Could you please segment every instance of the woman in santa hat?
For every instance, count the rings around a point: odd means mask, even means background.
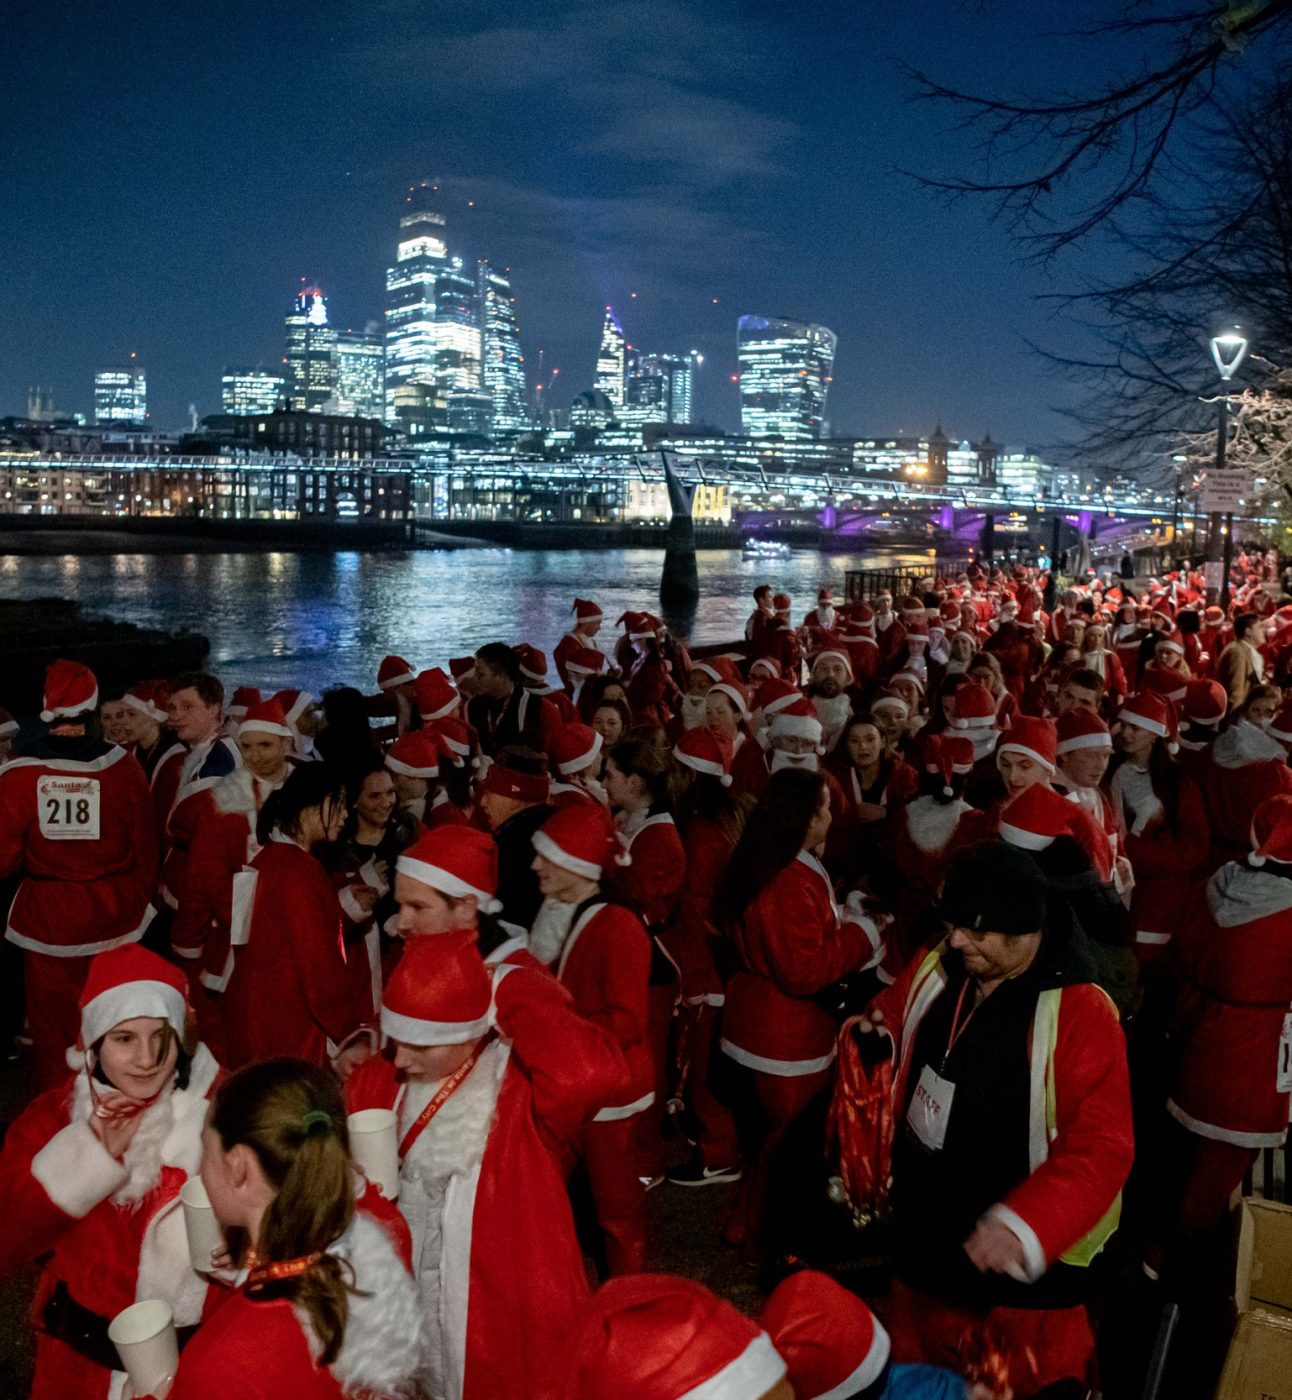
[[[603,763],[604,739],[594,728],[576,721],[563,725],[554,735],[549,751],[549,759],[555,775],[550,788],[550,799],[553,805],[562,805],[571,801],[591,801],[606,806],[609,799],[599,777]]]
[[[827,1089],[835,1048],[835,1018],[816,996],[846,975],[877,966],[885,951],[877,928],[857,910],[838,908],[830,879],[819,859],[831,821],[830,792],[823,773],[787,768],[773,773],[736,846],[717,899],[718,917],[739,967],[727,984],[721,1048],[739,1069],[737,1124],[747,1170],[737,1217],[727,1226],[730,1239],[743,1241],[749,1257],[757,1259],[763,1250],[769,1162],[795,1121]]]
[[[1101,619],[1087,626],[1081,642],[1081,666],[1098,674],[1104,682],[1106,704],[1114,709],[1126,694],[1127,688],[1125,673],[1119,655],[1108,646],[1108,630]]]
[[[919,779],[914,767],[888,749],[883,731],[873,715],[866,713],[850,718],[835,749],[825,763],[842,788],[846,803],[842,820],[832,823],[826,847],[826,864],[843,887],[880,875],[892,860],[891,840],[894,814],[918,795]]]
[[[602,874],[623,858],[621,842],[606,811],[589,803],[557,809],[533,836],[534,864],[543,901],[530,931],[529,950],[568,989],[580,1014],[610,1034],[624,1056],[630,1073],[627,1088],[599,1109],[583,1134],[582,1151],[595,1212],[604,1240],[606,1267],[610,1274],[638,1272],[646,1262],[645,1187],[636,1118],[654,1104],[656,1076],[648,1036],[648,997],[653,945],[639,916],[601,893]]]
[[[1117,742],[1124,758],[1111,777],[1110,794],[1124,838],[1124,852],[1135,874],[1131,906],[1137,952],[1143,964],[1157,956],[1183,921],[1191,896],[1191,887],[1206,858],[1210,840],[1207,812],[1198,785],[1176,763],[1176,720],[1173,705],[1147,689],[1124,703],[1119,716]]]
[[[209,1400],[236,1395],[242,1400],[342,1400],[393,1400],[408,1395],[425,1357],[425,1312],[393,1232],[356,1204],[345,1107],[339,1086],[330,1072],[294,1059],[274,1059],[249,1066],[223,1083],[215,1094],[203,1140],[201,1176],[216,1217],[226,1232],[239,1285],[210,1312],[183,1354],[166,1400]]]
[[[341,950],[341,912],[336,893],[315,852],[339,836],[347,816],[344,785],[325,763],[303,763],[263,805],[256,832],[262,849],[233,882],[232,965],[221,999],[224,1048],[229,1065],[236,1067],[273,1056],[290,1054],[320,1065],[329,1059],[343,1072],[366,1055],[371,1047],[360,1032],[364,1024],[363,1010]]]
[[[725,677],[710,686],[705,695],[704,724],[730,746],[734,758],[750,737],[751,713],[749,707],[749,693],[736,677]]]
[[[33,1400],[121,1396],[124,1377],[106,1329],[114,1314],[141,1299],[167,1301],[181,1329],[201,1320],[207,1281],[191,1268],[178,1192],[199,1169],[207,1099],[220,1072],[207,1047],[195,1041],[184,973],[135,943],[100,954],[92,960],[81,999],[78,1046],[67,1054],[74,1077],[37,1098],[9,1127],[0,1159],[0,1190],[7,1209],[0,1235],[0,1268],[8,1275],[43,1261],[31,1314],[37,1333]]]

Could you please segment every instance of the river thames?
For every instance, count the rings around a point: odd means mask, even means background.
[[[0,558],[0,598],[17,599],[57,596],[79,602],[86,611],[151,627],[200,631],[212,642],[208,666],[229,684],[248,684],[271,690],[294,685],[318,693],[328,685],[351,684],[370,690],[381,656],[396,651],[420,669],[472,651],[488,640],[528,641],[549,653],[568,625],[573,596],[595,597],[607,615],[606,637],[618,634],[613,622],[626,607],[658,611],[661,550],[535,551],[471,549],[451,551],[13,556]],[[816,588],[827,583],[842,591],[845,570],[895,563],[886,555],[824,555],[805,548],[777,561],[743,561],[740,551],[712,550],[697,553],[701,596],[692,638],[701,643],[741,637],[755,585],[765,581],[790,593],[796,622],[814,605]]]

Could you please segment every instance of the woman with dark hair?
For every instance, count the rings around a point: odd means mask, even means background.
[[[623,705],[629,716],[624,725],[625,731],[632,723],[626,688],[622,679],[616,676],[593,676],[580,688],[576,703],[579,717],[584,723],[592,724],[592,717],[597,709],[606,702],[616,702]]]
[[[860,914],[838,909],[829,878],[817,857],[830,827],[830,792],[823,773],[785,768],[772,774],[735,847],[716,901],[716,916],[726,935],[738,969],[727,983],[721,1049],[738,1066],[737,1123],[748,1173],[743,1184],[739,1218],[728,1226],[732,1239],[740,1238],[752,1259],[761,1254],[769,1161],[799,1116],[828,1088],[835,1050],[836,1018],[814,998],[847,974],[876,964],[884,951],[877,932]]]
[[[866,713],[851,718],[827,764],[842,789],[846,804],[842,820],[832,825],[826,844],[826,863],[845,889],[861,877],[872,878],[891,865],[892,815],[918,795],[919,779],[915,769],[887,748],[884,732],[873,715]]]
[[[418,1290],[390,1234],[369,1214],[356,1211],[345,1107],[335,1078],[325,1070],[293,1059],[273,1059],[246,1067],[217,1090],[203,1137],[201,1175],[217,1219],[226,1232],[233,1263],[247,1272],[237,1291],[208,1317],[182,1355],[168,1400],[209,1400],[234,1394],[247,1400],[336,1400],[340,1397],[398,1397],[410,1392],[422,1359],[424,1326]]]
[[[344,768],[367,761],[372,756],[379,755],[379,748],[373,736],[368,715],[368,703],[360,691],[351,687],[337,687],[324,692],[322,698],[323,724],[315,739],[315,750],[325,761]]]
[[[343,1074],[369,1054],[368,1038],[358,1036],[365,1019],[339,946],[340,911],[336,893],[319,858],[322,848],[338,839],[347,818],[345,786],[328,764],[302,764],[263,804],[256,833],[262,849],[234,882],[231,964],[220,998],[226,1058],[232,1068],[288,1052],[321,1066],[329,1057]]]
[[[630,733],[632,726],[632,716],[626,701],[607,696],[601,700],[593,707],[589,724],[603,739],[602,760],[602,773],[608,752]]]
[[[63,1084],[40,1095],[9,1127],[0,1156],[0,1188],[7,1212],[0,1236],[0,1274],[9,1275],[41,1265],[32,1312],[37,1331],[33,1400],[110,1396],[120,1363],[106,1331],[113,1315],[143,1297],[165,1300],[180,1328],[201,1320],[207,1282],[191,1269],[183,1230],[173,1232],[179,1189],[199,1168],[207,1101],[220,1069],[207,1048],[196,1041],[184,972],[135,943],[101,953],[91,961],[80,1003],[80,1033],[71,1057],[77,1068]]]

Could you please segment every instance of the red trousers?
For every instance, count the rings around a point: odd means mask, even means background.
[[[28,949],[25,953],[25,991],[29,1031],[32,1040],[36,1087],[39,1092],[66,1081],[68,1071],[66,1052],[77,1043],[80,1027],[79,1001],[91,959],[86,956],[55,957]]]
[[[595,1214],[604,1238],[607,1270],[611,1277],[645,1270],[646,1250],[645,1187],[642,1180],[638,1115],[622,1119],[589,1123],[584,1133],[583,1153]]]
[[[1093,1333],[1084,1306],[1050,1309],[991,1308],[981,1312],[948,1304],[934,1296],[910,1288],[895,1279],[883,1308],[876,1306],[891,1336],[893,1362],[943,1365],[970,1379],[981,1379],[969,1374],[985,1354],[995,1353],[1008,1371],[1008,1382],[1017,1400],[1024,1400],[1058,1381],[1074,1378],[1093,1385],[1095,1348]]]

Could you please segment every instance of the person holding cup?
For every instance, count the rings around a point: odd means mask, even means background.
[[[121,1364],[107,1330],[115,1315],[140,1300],[156,1300],[167,1305],[178,1329],[198,1323],[207,1293],[207,1279],[192,1268],[179,1192],[198,1171],[207,1101],[221,1070],[206,1046],[195,1041],[185,973],[137,943],[100,953],[92,960],[80,1002],[80,1033],[68,1058],[74,1069],[70,1082],[41,1094],[10,1127],[0,1157],[0,1196],[6,1207],[0,1234],[0,1273],[14,1273],[46,1256],[31,1312],[36,1332],[35,1400],[64,1400],[68,1397],[109,1397]]]

